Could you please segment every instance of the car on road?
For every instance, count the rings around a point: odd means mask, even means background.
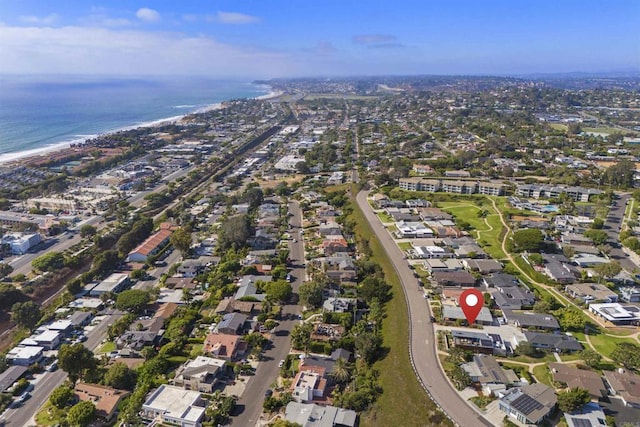
[[[267,389],[265,392],[265,397],[269,397],[273,395],[273,391],[271,389]]]
[[[47,372],[53,372],[57,370],[58,366],[57,362],[55,361],[49,365],[46,369]]]
[[[281,367],[279,368],[283,367],[283,366],[285,362],[284,358],[282,361],[281,359],[278,365],[278,367]]]
[[[26,391],[20,395],[16,401],[21,404],[31,397],[31,396],[30,392]]]

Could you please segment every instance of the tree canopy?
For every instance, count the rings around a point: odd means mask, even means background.
[[[583,406],[590,401],[590,396],[589,392],[585,389],[576,387],[565,391],[558,393],[557,402],[558,400],[558,406],[560,410],[566,413],[572,412],[578,410]]]
[[[116,301],[116,308],[133,313],[140,313],[146,307],[150,300],[150,293],[147,291],[136,289],[129,289],[131,290],[126,290],[118,294]]]
[[[93,421],[95,414],[96,408],[93,402],[89,401],[81,401],[70,408],[67,414],[67,422],[70,427],[84,427],[89,425]]]
[[[266,296],[269,301],[274,302],[280,303],[284,303],[290,299],[292,292],[292,287],[290,283],[284,280],[280,280],[269,283],[266,288]]]
[[[58,361],[60,368],[68,374],[70,380],[74,383],[79,379],[84,377],[86,370],[94,369],[96,365],[96,360],[92,352],[80,343],[70,345],[62,345],[59,350],[58,355]]]
[[[49,400],[53,406],[59,409],[63,409],[70,402],[74,395],[73,389],[67,385],[64,384],[54,389],[50,396]]]
[[[300,297],[301,302],[308,308],[313,309],[320,307],[322,304],[324,299],[323,296],[323,291],[324,287],[321,283],[314,281],[306,282],[300,285],[298,293]]]
[[[182,227],[177,230],[173,232],[170,238],[170,242],[173,246],[175,248],[185,255],[188,252],[192,242],[191,234],[188,230]]]
[[[131,390],[135,387],[136,379],[135,372],[132,370],[125,364],[121,362],[117,362],[108,369],[104,376],[104,381],[106,385],[119,389]]]
[[[38,305],[31,301],[24,302],[18,302],[13,305],[11,311],[11,318],[17,325],[32,330],[37,324],[42,316],[40,308]]]
[[[514,232],[512,238],[514,249],[519,252],[528,251],[533,252],[537,252],[541,249],[544,239],[542,232],[538,229],[522,229]]]
[[[32,263],[32,267],[37,270],[44,272],[53,271],[61,269],[64,265],[64,257],[62,253],[58,252],[52,251],[33,259]]]
[[[628,369],[636,369],[640,368],[640,346],[632,343],[624,342],[620,342],[622,343],[617,343],[613,351],[610,356],[610,358],[623,366]]]
[[[247,240],[251,235],[251,223],[250,218],[246,215],[237,215],[228,218],[221,223],[218,235],[219,250],[224,251],[234,246],[238,248],[244,246]]]

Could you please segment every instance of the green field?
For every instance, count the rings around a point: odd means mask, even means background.
[[[552,387],[552,378],[547,365],[541,365],[533,368],[533,374],[537,381],[546,385]]]
[[[380,374],[379,379],[384,392],[367,412],[362,413],[360,423],[361,427],[379,426],[384,427],[396,425],[418,426],[437,425],[451,425],[450,421],[439,412],[418,381],[410,363],[408,348],[408,320],[407,307],[402,288],[394,269],[377,239],[369,239],[370,245],[373,255],[373,260],[383,268],[387,282],[392,286],[393,298],[385,307],[386,316],[383,325],[383,346],[388,349],[388,353],[384,359],[377,362],[374,367]],[[353,211],[352,218],[356,224],[355,231],[359,236],[370,236],[374,234],[358,205],[352,201]]]
[[[628,342],[628,343],[639,344],[638,341],[632,338],[618,338],[601,334],[597,335],[589,335],[589,339],[597,351],[605,356],[609,357],[613,351],[617,343]]]
[[[502,251],[501,244],[501,235],[503,230],[503,226],[498,213],[494,210],[492,205],[487,201],[480,207],[475,204],[473,200],[467,200],[455,202],[442,202],[438,203],[438,207],[445,211],[450,213],[457,218],[470,224],[474,231],[478,242],[489,255],[498,260],[506,258],[506,254]],[[477,216],[483,209],[488,211],[486,218],[481,218]]]
[[[587,133],[591,132],[596,133],[609,133],[607,134],[616,133],[624,133],[622,134],[633,133],[622,129],[610,127],[597,127],[593,128],[585,127],[587,128],[582,128],[582,131]]]

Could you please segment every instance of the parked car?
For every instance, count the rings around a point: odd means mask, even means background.
[[[283,367],[283,366],[285,362],[285,360],[280,360],[279,364],[278,365],[280,368]]]

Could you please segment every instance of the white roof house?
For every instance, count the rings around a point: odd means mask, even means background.
[[[157,389],[151,393],[142,407],[143,416],[148,419],[152,419],[159,418],[164,421],[184,427],[200,427],[205,414],[205,404],[202,399],[200,393],[196,391],[186,390],[182,388],[163,384]]]
[[[37,362],[42,358],[44,348],[39,346],[20,346],[12,348],[7,354],[6,358],[16,365],[20,365],[27,366]]]

